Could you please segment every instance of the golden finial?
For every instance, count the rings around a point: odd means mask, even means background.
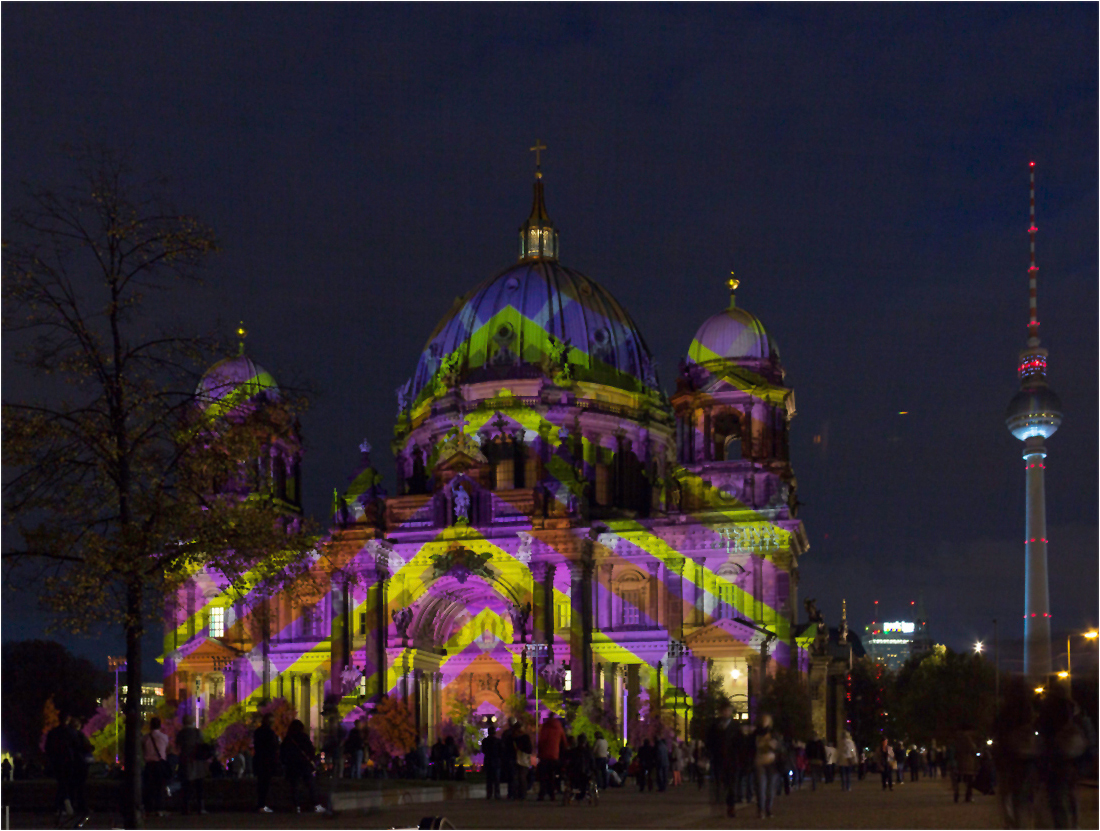
[[[541,151],[547,149],[545,145],[542,144],[540,139],[536,139],[536,145],[530,148],[530,151],[536,153],[536,178],[541,178],[542,176],[540,166],[541,168]]]
[[[735,291],[739,286],[739,280],[733,278],[734,272],[730,271],[731,276],[728,282],[728,286],[731,292]]]
[[[241,321],[236,332],[239,339],[239,354],[244,354],[244,341],[248,333],[242,321]]]

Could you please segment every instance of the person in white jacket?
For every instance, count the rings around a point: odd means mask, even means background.
[[[851,779],[852,766],[857,763],[858,757],[855,744],[849,732],[845,730],[842,738],[837,749],[837,762],[840,772],[842,789],[848,791],[852,790]]]

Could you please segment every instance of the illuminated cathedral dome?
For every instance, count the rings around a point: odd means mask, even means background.
[[[746,310],[734,307],[713,316],[705,321],[697,331],[688,352],[689,361],[700,363],[711,360],[738,360],[742,359],[765,360],[779,357],[778,346],[765,330],[760,320]]]
[[[773,337],[769,336],[760,320],[749,312],[736,306],[733,291],[737,286],[737,281],[730,281],[731,297],[729,307],[707,319],[698,329],[688,350],[688,362],[701,364],[713,360],[744,361],[758,361],[779,360],[779,348]]]
[[[630,315],[608,291],[592,279],[557,262],[558,236],[546,212],[541,178],[536,180],[532,214],[520,229],[520,262],[482,283],[457,300],[429,337],[404,395],[406,403],[416,405],[438,392],[441,386],[557,373],[573,380],[603,384],[636,393],[658,387],[651,354]]]
[[[195,395],[204,410],[214,406],[223,411],[234,408],[246,402],[270,401],[279,398],[279,388],[272,375],[242,352],[236,356],[221,360],[208,369],[197,385]]]

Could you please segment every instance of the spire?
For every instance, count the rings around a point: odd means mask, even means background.
[[[1038,269],[1035,252],[1035,237],[1037,230],[1035,219],[1035,161],[1029,162],[1029,237],[1030,263],[1028,271],[1029,281],[1029,315],[1027,347],[1020,353],[1018,372],[1021,382],[1028,387],[1042,386],[1046,384],[1047,350],[1040,346],[1039,327],[1037,312],[1037,281]]]
[[[1028,347],[1034,347],[1039,346],[1039,322],[1037,316],[1037,278],[1038,270],[1035,257],[1035,235],[1037,231],[1035,220],[1035,162],[1031,161],[1029,166],[1030,170],[1029,181],[1029,215],[1030,221],[1028,230],[1030,251],[1029,284],[1029,302]]]
[[[729,308],[732,309],[736,307],[735,294],[736,289],[739,287],[739,280],[734,278],[734,272],[730,271],[730,276],[731,275],[727,283],[730,295],[730,299]]]
[[[520,227],[520,260],[541,259],[556,259],[558,254],[558,233],[554,228],[545,206],[541,167],[541,151],[547,148],[537,139],[535,145],[530,150],[536,154],[536,169],[534,187],[534,197],[531,213],[526,222]]]
[[[238,355],[244,355],[244,343],[248,333],[242,321],[241,321],[236,332],[239,342]]]

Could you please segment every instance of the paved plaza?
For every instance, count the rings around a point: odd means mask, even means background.
[[[627,828],[812,828],[816,829],[877,828],[907,829],[918,828],[1003,828],[993,797],[976,795],[973,804],[955,804],[944,780],[928,780],[896,786],[893,792],[883,792],[877,779],[868,778],[846,794],[835,783],[812,792],[807,788],[779,798],[772,820],[757,820],[754,806],[740,806],[735,820],[713,810],[704,792],[687,785],[661,793],[639,793],[633,787],[605,792],[599,806],[550,804],[531,801],[521,804],[470,799],[343,813],[338,816],[217,812],[201,816],[150,818],[146,826],[151,829],[216,829],[319,828],[382,829],[415,827],[424,816],[444,816],[457,828],[486,829]],[[1095,828],[1099,826],[1096,787],[1082,787],[1079,792],[1081,807],[1080,828]],[[11,828],[53,828],[52,817],[44,814],[15,814]],[[117,828],[119,816],[95,815],[88,828]],[[1040,815],[1037,827],[1049,827],[1049,820]]]

